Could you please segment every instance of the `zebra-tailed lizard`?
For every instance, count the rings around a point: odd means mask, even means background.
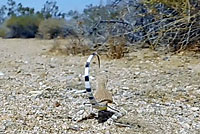
[[[106,77],[98,77],[97,80],[97,88],[95,94],[93,95],[91,88],[89,76],[89,68],[92,60],[94,56],[97,56],[99,65],[100,68],[100,59],[97,53],[94,53],[88,57],[85,67],[85,86],[87,95],[89,99],[90,103],[93,106],[91,107],[99,110],[102,111],[110,111],[114,113],[111,118],[111,120],[115,121],[116,120],[124,115],[126,113],[122,113],[115,109],[110,107],[108,104],[111,103],[113,103],[113,99],[111,93],[106,89],[106,85],[107,81]]]

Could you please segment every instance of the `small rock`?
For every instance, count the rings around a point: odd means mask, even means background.
[[[135,72],[135,75],[139,75],[141,73],[139,72]]]
[[[76,131],[80,131],[80,127],[77,125],[73,125],[75,126],[71,126],[69,129]]]
[[[50,68],[55,68],[55,66],[53,65],[49,65]]]
[[[129,87],[122,87],[122,89],[127,90],[129,90]]]
[[[70,75],[69,74],[66,78],[67,80],[71,80],[74,76]]]
[[[198,111],[200,109],[197,107],[191,107],[191,110],[194,111]]]
[[[0,126],[0,133],[1,134],[2,131],[3,133],[6,129],[6,126],[2,126],[4,125]]]
[[[165,61],[169,61],[169,57],[164,57],[163,60]]]
[[[77,112],[78,115],[82,115],[84,112],[84,110],[81,110]]]
[[[0,72],[0,76],[4,76],[4,73],[2,72]]]
[[[104,133],[106,134],[110,134],[110,132],[108,130]]]
[[[187,123],[181,123],[182,127],[186,129],[189,129],[190,127],[191,126]]]
[[[59,107],[61,105],[57,100],[55,103],[55,107]]]
[[[31,94],[32,97],[36,97],[42,95],[43,91],[30,91],[29,94]]]

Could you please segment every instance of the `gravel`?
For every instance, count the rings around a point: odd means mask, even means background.
[[[91,110],[89,106],[82,104],[89,101],[83,92],[84,88],[84,66],[87,56],[66,56],[58,55],[54,56],[45,52],[50,47],[51,41],[28,40],[28,44],[26,40],[0,40],[0,55],[1,53],[0,76],[0,133],[19,134],[37,133],[84,134],[112,134],[116,133],[123,134],[153,134],[157,133],[172,134],[196,134],[200,133],[200,108],[200,85],[199,72],[200,68],[199,59],[200,55],[191,53],[182,53],[174,55],[166,54],[159,55],[159,52],[152,51],[148,49],[137,50],[126,57],[118,60],[109,60],[103,57],[101,63],[102,68],[99,70],[97,64],[92,64],[91,73],[93,77],[92,86],[95,87],[95,81],[96,77],[99,73],[107,75],[109,79],[108,84],[108,89],[113,95],[114,100],[116,104],[111,105],[118,109],[125,109],[128,113],[118,120],[117,123],[105,121],[104,123],[99,123],[96,117],[98,112],[94,110],[95,114],[93,118],[84,118],[90,115]],[[25,52],[21,53],[21,47],[25,47]],[[39,43],[41,45],[33,45]]]

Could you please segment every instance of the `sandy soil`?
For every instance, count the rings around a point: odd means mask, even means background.
[[[200,54],[191,52],[175,54],[162,54],[158,52],[147,49],[136,49],[125,57],[118,60],[111,60],[104,58],[100,59],[102,68],[99,70],[97,65],[93,63],[93,68],[90,75],[94,78],[92,84],[94,88],[96,76],[100,74],[107,75],[109,79],[107,87],[112,93],[118,109],[122,108],[126,110],[127,114],[118,121],[129,125],[131,127],[121,127],[115,124],[99,123],[97,119],[89,119],[81,122],[77,122],[78,119],[88,114],[90,108],[81,104],[88,101],[85,94],[76,94],[76,92],[84,89],[84,66],[87,56],[74,56],[52,55],[47,52],[51,47],[54,42],[53,40],[19,39],[0,39],[0,129],[0,133],[67,133],[87,134],[91,133],[106,134],[112,134],[116,133],[123,134],[152,134],[159,133],[170,134],[194,134],[200,133],[200,120],[199,116],[200,112],[200,61],[199,63]]]

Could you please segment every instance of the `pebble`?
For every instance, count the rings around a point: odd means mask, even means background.
[[[107,69],[107,73],[109,77],[108,89],[113,93],[114,104],[109,105],[121,112],[128,111],[125,115],[121,117],[122,121],[117,125],[112,122],[110,124],[106,121],[100,124],[97,116],[99,112],[90,106],[82,104],[89,102],[84,90],[84,68],[78,67],[83,65],[84,61],[87,57],[69,56],[50,58],[53,56],[42,56],[46,58],[32,56],[34,58],[29,60],[27,64],[24,64],[26,60],[21,58],[21,62],[12,62],[13,66],[18,65],[22,71],[16,75],[16,69],[9,64],[0,72],[0,76],[5,75],[10,78],[0,79],[0,133],[44,133],[94,134],[114,134],[145,133],[157,133],[196,133],[200,130],[199,111],[199,103],[197,99],[200,93],[199,86],[200,80],[198,75],[184,67],[180,70],[176,68],[172,64],[161,67],[157,66],[160,62],[169,63],[161,59],[157,62],[149,59],[148,64],[143,61],[140,63],[137,57],[127,63],[131,62],[133,66],[129,68],[121,67],[118,63],[120,59],[114,61],[102,60],[103,67]],[[86,119],[91,112],[95,112],[95,117],[90,119]],[[49,73],[44,78],[40,78],[41,71]],[[95,92],[95,82],[93,82],[92,88]],[[80,122],[74,119],[84,119]],[[90,79],[96,79],[95,75]],[[133,79],[134,75],[138,78]],[[74,85],[70,82],[74,81]],[[134,127],[126,127],[130,125]],[[55,66],[49,66],[50,64]],[[13,61],[13,59],[8,60]]]
[[[111,134],[108,130],[104,133],[107,134]]]
[[[122,89],[127,90],[129,90],[129,87],[122,87]]]
[[[0,72],[0,76],[4,76],[4,73],[2,72]]]
[[[187,123],[183,123],[181,124],[183,128],[188,129],[190,128],[190,125]]]
[[[193,111],[198,111],[199,109],[199,107],[191,107],[190,109]]]
[[[32,97],[36,97],[42,95],[43,91],[30,91],[29,93]]]

